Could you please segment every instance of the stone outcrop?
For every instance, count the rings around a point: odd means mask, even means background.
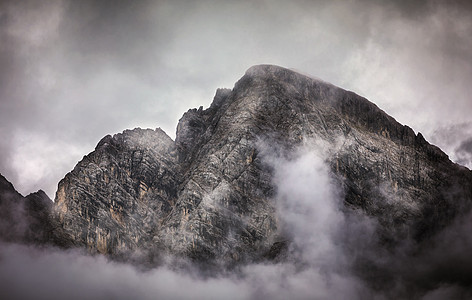
[[[426,239],[449,223],[454,216],[469,207],[472,196],[472,172],[451,162],[441,150],[425,141],[421,134],[397,122],[372,103],[360,96],[332,85],[277,66],[261,65],[250,68],[232,89],[218,89],[210,108],[189,109],[179,121],[175,142],[160,129],[152,130],[135,129],[103,138],[92,153],[86,156],[59,184],[54,206],[55,234],[62,245],[86,246],[90,251],[118,256],[141,251],[179,254],[199,260],[220,260],[231,263],[277,256],[278,249],[284,249],[285,239],[281,234],[274,198],[275,192],[271,167],[265,163],[261,143],[285,155],[308,140],[322,143],[327,163],[343,189],[345,207],[349,209],[359,209],[379,220],[381,236],[387,245],[408,237],[418,241]]]
[[[57,234],[62,244],[85,246],[94,251],[117,254],[140,248],[149,249],[153,238],[159,231],[163,221],[170,212],[177,199],[177,187],[181,176],[177,167],[177,154],[174,143],[162,130],[147,130],[135,129],[111,136],[104,137],[98,144],[94,152],[84,157],[73,170],[60,182],[55,200],[56,222],[60,227]]]
[[[8,242],[33,243],[40,244],[49,242],[52,238],[51,211],[53,204],[52,200],[41,190],[24,197],[16,191],[12,184],[4,177],[0,173],[0,240]]]

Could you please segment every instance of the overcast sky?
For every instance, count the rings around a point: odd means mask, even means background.
[[[209,106],[217,87],[231,88],[250,66],[263,63],[276,64],[314,76],[364,96],[401,122],[424,134],[427,140],[440,146],[456,161],[472,167],[472,6],[466,1],[378,1],[371,0],[331,1],[71,1],[64,0],[32,1],[1,1],[0,9],[0,172],[10,180],[21,193],[26,194],[41,188],[53,198],[58,182],[83,156],[91,151],[103,136],[136,127],[162,128],[174,139],[177,121],[185,111],[194,107]]]

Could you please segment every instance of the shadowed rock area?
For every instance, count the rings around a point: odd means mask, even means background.
[[[51,222],[51,211],[53,204],[52,200],[41,190],[24,197],[16,191],[12,184],[4,177],[0,173],[0,241],[10,242],[31,243],[40,244],[47,243],[53,239],[52,232],[53,228]]]

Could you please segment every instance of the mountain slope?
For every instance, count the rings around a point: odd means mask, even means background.
[[[41,190],[24,197],[16,191],[12,184],[3,176],[0,173],[0,240],[10,242],[35,243],[47,243],[52,237],[52,228],[50,218],[53,203],[51,199]]]
[[[307,145],[317,152],[321,152],[343,197],[346,209],[361,211],[377,220],[382,243],[389,247],[404,239],[425,240],[449,224],[454,217],[469,207],[472,196],[472,172],[451,162],[441,150],[425,141],[421,134],[416,135],[411,128],[401,125],[369,101],[355,94],[326,83],[277,66],[261,65],[250,68],[231,90],[219,88],[210,108],[188,110],[179,121],[175,143],[161,129],[149,130],[137,129],[106,137],[60,182],[55,201],[56,234],[63,244],[84,246],[92,251],[118,256],[136,252],[177,254],[204,261],[242,262],[277,256],[288,238],[285,234],[277,210],[277,188],[273,179],[273,167],[268,162],[271,156],[290,158],[295,149]]]

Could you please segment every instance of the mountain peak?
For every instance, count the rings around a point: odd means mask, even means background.
[[[44,191],[40,190],[25,197],[16,191],[14,187],[5,177],[0,174],[0,241],[11,241],[25,243],[45,243],[49,241],[51,228],[51,210],[53,203]]]
[[[53,203],[53,202],[45,192],[41,189],[36,192],[31,193],[25,197],[29,201],[34,205],[39,206],[37,207],[43,206],[52,207]]]
[[[308,82],[320,84],[332,87],[336,87],[335,86],[318,78],[311,75],[306,74],[297,70],[269,64],[261,64],[252,66],[245,72],[245,76],[248,77],[270,78],[283,81],[288,81],[293,84],[299,81],[308,81]]]
[[[254,65],[247,69],[247,70],[244,75],[255,76],[260,76],[266,74],[274,74],[278,72],[284,72],[291,71],[288,69],[280,66],[269,64],[260,64],[258,65]]]
[[[412,238],[419,242],[446,225],[457,212],[456,200],[442,196],[457,194],[456,183],[470,187],[471,173],[452,164],[442,151],[426,142],[421,134],[415,135],[412,129],[399,123],[368,100],[356,94],[288,69],[272,65],[258,65],[250,68],[232,89],[218,89],[211,106],[205,110],[201,107],[188,110],[178,122],[175,143],[162,131],[136,129],[106,137],[99,142],[95,151],[86,156],[59,184],[55,205],[56,218],[62,237],[96,252],[117,256],[140,249],[152,253],[167,252],[200,260],[224,261],[229,264],[274,256],[275,243],[289,240],[277,211],[277,189],[273,168],[267,164],[267,152],[290,153],[311,141],[316,141],[310,151],[323,151],[326,165],[336,182],[342,182],[340,187],[344,205],[358,210],[378,220],[383,240],[390,241]],[[461,189],[463,199],[470,199],[472,189]],[[444,214],[430,213],[438,205],[443,208]]]

